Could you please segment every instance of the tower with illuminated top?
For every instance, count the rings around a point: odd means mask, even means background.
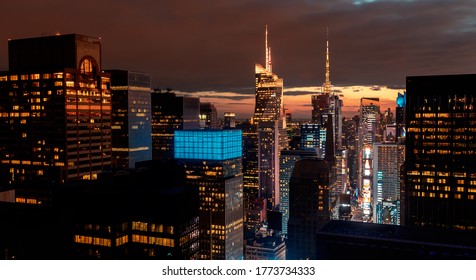
[[[325,81],[322,86],[322,91],[320,94],[312,95],[311,100],[313,109],[312,112],[312,122],[327,128],[326,139],[326,146],[325,153],[320,155],[320,157],[324,158],[328,161],[330,172],[329,182],[330,186],[331,200],[339,196],[339,193],[345,189],[345,179],[342,170],[342,166],[345,152],[342,151],[342,110],[343,102],[339,95],[333,92],[332,91],[332,85],[330,79],[330,58],[328,33],[327,31],[326,50],[325,77]]]
[[[286,146],[285,124],[283,98],[283,79],[272,73],[271,50],[268,44],[268,31],[266,26],[265,44],[266,50],[266,63],[264,67],[259,64],[255,64],[255,78],[256,100],[253,121],[257,125],[258,135],[258,196],[267,200],[267,205],[270,210],[279,206],[279,158],[280,150]]]

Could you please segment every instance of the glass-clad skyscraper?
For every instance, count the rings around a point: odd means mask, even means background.
[[[150,74],[123,70],[108,70],[106,72],[111,74],[112,114],[112,150],[113,166],[121,169],[134,168],[136,162],[152,159],[151,113],[151,101]]]
[[[243,183],[242,164],[242,132],[238,129],[230,130],[176,130],[174,136],[174,150],[175,158],[185,164],[188,184],[195,186],[199,189],[200,208],[199,212],[200,226],[200,259],[230,260],[243,258]]]
[[[279,155],[281,150],[287,147],[287,139],[283,98],[283,79],[272,72],[270,48],[268,46],[268,33],[266,27],[266,66],[264,67],[259,64],[255,64],[255,108],[253,122],[257,125],[258,141],[258,165],[259,197],[267,199],[267,208],[272,209],[279,206]]]

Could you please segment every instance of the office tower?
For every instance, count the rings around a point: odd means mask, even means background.
[[[399,92],[396,101],[397,105],[396,110],[396,123],[397,127],[396,136],[398,142],[403,142],[405,138],[406,131],[405,130],[405,110],[406,96],[406,92],[403,92],[403,94]]]
[[[330,64],[329,41],[327,37],[326,44],[326,56],[325,81],[322,86],[322,92],[319,94],[311,96],[312,108],[312,123],[319,124],[327,129],[325,153],[322,158],[326,159],[330,167],[330,174],[329,181],[331,194],[329,203],[334,207],[341,190],[344,188],[343,181],[340,170],[342,150],[342,110],[343,102],[339,95],[332,92],[332,85],[330,79]],[[337,155],[339,155],[339,159],[335,159]]]
[[[363,219],[366,221],[370,221],[372,217],[372,206],[373,186],[372,186],[374,174],[372,172],[372,155],[373,143],[381,141],[381,133],[378,128],[378,120],[380,113],[379,98],[361,98],[359,113],[358,144],[358,149],[359,179],[358,183],[362,209],[364,214]]]
[[[400,171],[405,159],[405,145],[394,143],[373,143],[373,164],[372,168],[373,174],[373,219],[374,223],[387,224],[400,224]]]
[[[472,231],[476,230],[476,202],[475,198],[476,190],[476,101],[475,97],[476,81],[476,74],[464,75],[418,76],[406,78],[406,125],[407,131],[405,143],[406,147],[405,166],[406,181],[405,190],[405,225],[413,225],[427,227],[439,227]]]
[[[151,117],[151,89],[150,84],[151,79],[150,74],[124,70],[108,70],[105,72],[111,74],[112,116],[112,123],[111,127],[112,135],[112,157],[113,167],[121,169],[134,168],[137,161],[152,160]]]
[[[248,120],[237,125],[237,129],[242,130],[243,144],[243,187],[244,213],[245,224],[248,229],[252,229],[255,225],[260,224],[264,221],[266,215],[261,215],[259,209],[259,205],[265,205],[262,200],[260,201],[256,201],[258,197],[258,141],[258,136],[257,125],[253,124]]]
[[[218,129],[218,120],[216,107],[212,103],[208,102],[204,102],[203,104],[201,101],[200,106],[200,128],[214,129]]]
[[[163,92],[160,90],[154,90],[151,95],[152,109],[152,159],[174,159],[174,130],[191,129],[199,129],[199,122],[200,102],[199,98],[187,96],[178,96],[169,90]]]
[[[282,233],[285,237],[288,232],[289,208],[289,184],[296,162],[303,158],[310,157],[317,157],[317,152],[315,149],[301,150],[286,150],[281,151],[280,162],[280,211],[282,214]]]
[[[200,259],[207,259],[218,260],[243,259],[243,186],[242,161],[242,130],[234,129],[232,130],[175,130],[175,158],[184,163],[187,174],[187,183],[199,188],[200,208],[199,212],[200,226]]]
[[[235,113],[231,112],[225,112],[224,115],[224,128],[235,128],[236,126],[236,124]]]
[[[349,177],[350,189],[356,190],[358,178],[357,173],[358,167],[356,154],[357,152],[357,143],[356,139],[358,135],[357,134],[357,130],[359,121],[358,120],[358,116],[355,116],[351,119],[345,119],[343,123],[343,147],[348,151],[347,154],[348,173]]]
[[[26,184],[35,180],[64,183],[71,180],[86,179],[96,179],[98,174],[111,168],[111,97],[109,89],[110,83],[109,75],[101,72],[101,39],[75,34],[66,35],[9,40],[9,72],[0,72],[0,141],[2,145],[0,152],[0,169],[3,186]]]
[[[335,150],[339,150],[342,149],[342,111],[343,101],[340,96],[332,92],[332,85],[330,79],[330,65],[329,42],[327,38],[326,45],[326,57],[325,80],[322,87],[322,93],[317,95],[312,95],[311,99],[313,108],[312,113],[312,123],[324,124],[328,121],[329,115],[332,115],[333,121],[332,125],[333,129],[333,137],[335,145]]]
[[[268,199],[267,205],[270,210],[279,206],[279,153],[287,144],[287,137],[285,131],[285,124],[283,100],[283,79],[272,72],[271,54],[268,45],[268,33],[266,28],[265,44],[266,48],[266,68],[256,63],[255,68],[255,88],[256,90],[255,109],[253,121],[257,126],[258,138],[258,162],[259,196]]]
[[[316,245],[316,236],[318,229],[330,220],[329,205],[329,166],[325,160],[317,159],[303,159],[296,162],[289,184],[289,214],[287,248],[287,259],[295,260],[304,259],[316,259],[317,256],[315,251]]]
[[[327,130],[325,125],[321,124],[313,123],[308,124],[301,124],[300,135],[301,133],[301,149],[315,149],[319,158],[324,159],[325,155],[326,147],[326,140]]]

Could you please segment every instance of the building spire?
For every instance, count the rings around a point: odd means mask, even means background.
[[[327,35],[326,42],[326,59],[325,78],[324,89],[324,93],[328,95],[331,93],[330,71],[330,66],[329,49],[328,28],[326,28]]]
[[[272,72],[271,52],[271,49],[268,44],[268,28],[266,24],[265,29],[265,39],[266,57],[266,65],[265,63],[266,69],[267,71]]]

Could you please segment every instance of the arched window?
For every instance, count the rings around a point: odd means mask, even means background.
[[[80,70],[81,74],[85,75],[89,75],[92,74],[93,70],[93,66],[91,61],[90,59],[86,59],[81,63]]]
[[[96,61],[92,58],[90,57],[87,57],[83,58],[80,64],[80,74],[83,79],[94,79],[97,73],[97,69],[98,69]]]

